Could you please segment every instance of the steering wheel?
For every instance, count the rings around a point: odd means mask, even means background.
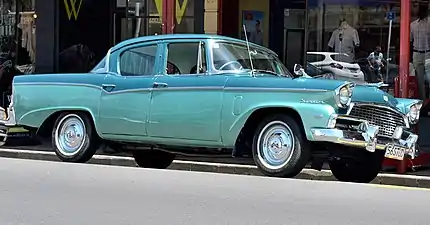
[[[235,64],[239,66],[238,70],[244,69],[243,68],[243,67],[239,62],[235,61],[231,61],[227,62],[221,66],[220,65],[219,70],[223,70],[225,67],[230,65]]]

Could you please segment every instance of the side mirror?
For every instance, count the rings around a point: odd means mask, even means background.
[[[294,70],[294,74],[298,76],[302,76],[303,75],[303,71],[304,71],[302,66],[299,64],[295,64],[293,70]]]

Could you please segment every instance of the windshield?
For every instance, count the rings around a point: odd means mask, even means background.
[[[251,66],[250,59],[248,51],[247,46],[243,44],[222,42],[216,42],[212,45],[213,59],[213,63],[216,70],[250,70]],[[250,47],[253,67],[257,71],[270,73],[274,75],[285,76],[292,76],[286,68],[282,63],[277,57],[277,56],[267,51],[262,48],[256,48]]]

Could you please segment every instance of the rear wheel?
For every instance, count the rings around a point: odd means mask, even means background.
[[[355,149],[360,152],[356,157],[352,158],[340,158],[329,161],[329,165],[334,177],[340,181],[348,182],[363,183],[369,183],[376,178],[380,171],[381,170],[384,157],[384,152],[382,151],[371,152],[363,151],[363,149]]]
[[[276,177],[293,177],[300,173],[310,159],[310,147],[308,141],[304,138],[302,130],[296,121],[290,116],[282,114],[277,114],[265,118],[257,128],[254,137],[252,150],[254,161],[264,175]]]
[[[170,153],[158,150],[143,150],[139,151],[133,151],[133,156],[138,166],[145,168],[161,169],[165,169],[169,167],[175,158],[175,154]]]
[[[66,113],[62,113],[55,122],[52,133],[52,145],[56,154],[61,161],[69,162],[84,163],[90,160],[100,146],[100,140],[95,131],[93,123],[91,119],[86,113],[78,112],[68,112]]]

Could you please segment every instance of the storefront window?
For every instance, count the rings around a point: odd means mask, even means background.
[[[367,81],[372,82],[385,81],[386,83],[393,84],[394,77],[398,76],[398,68],[400,44],[400,0],[393,1],[389,4],[384,1],[351,1],[329,0],[317,0],[313,1],[309,1],[309,20],[308,63],[318,67],[323,70],[334,74],[337,79],[361,82]],[[390,27],[390,22],[387,18],[387,12],[393,12],[394,16]]]
[[[135,37],[158,34],[162,32],[162,21],[161,17],[162,13],[162,0],[129,0],[128,3],[124,0],[117,0],[117,7],[126,9],[128,15],[121,16],[121,36],[120,41]]]
[[[175,16],[176,25],[175,26],[175,33],[194,33],[195,29],[194,27],[195,19],[195,1],[197,0],[175,0],[176,9]]]

